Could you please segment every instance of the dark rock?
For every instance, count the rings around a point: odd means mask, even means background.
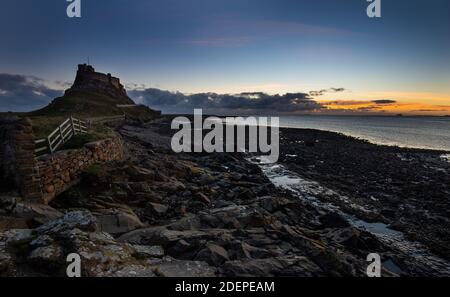
[[[209,244],[197,254],[196,259],[197,260],[204,261],[213,266],[219,266],[224,262],[229,260],[229,256],[227,251],[222,247],[218,245],[214,244],[210,243],[212,244]]]
[[[215,268],[209,266],[206,262],[198,261],[175,261],[173,262],[166,263],[159,265],[157,265],[154,270],[158,276],[169,277],[215,277]]]
[[[350,226],[350,225],[345,218],[344,218],[340,215],[336,213],[328,213],[328,214],[321,216],[319,219],[322,224],[324,228],[345,228]]]
[[[201,202],[205,204],[210,204],[211,202],[211,200],[204,194],[200,192],[198,192],[194,194],[194,198]]]
[[[144,225],[135,214],[122,212],[116,212],[118,213],[107,215],[101,215],[96,217],[99,228],[100,231],[107,232],[111,234],[119,234],[126,233],[139,228],[142,228]]]
[[[63,251],[59,246],[55,245],[49,245],[51,246],[39,247],[33,250],[27,258],[28,261],[33,265],[40,267],[42,266],[48,268],[53,268],[59,266],[63,260]]]
[[[13,209],[12,214],[16,217],[25,219],[30,222],[31,225],[39,226],[45,223],[63,216],[61,212],[47,205],[29,202],[18,202]]]
[[[280,197],[263,197],[260,202],[261,206],[262,207],[269,212],[274,212],[283,208],[291,203],[291,201],[287,199]]]
[[[284,276],[307,277],[324,275],[320,268],[306,257],[294,256],[296,257],[285,257],[261,259],[254,259],[238,261],[227,261],[221,268],[221,274],[230,277],[248,277],[252,276],[265,277]]]
[[[148,215],[150,217],[160,217],[164,215],[168,210],[168,208],[166,205],[155,203],[148,203],[145,210],[147,216]]]
[[[178,241],[173,245],[173,246],[168,249],[168,254],[178,259],[186,259],[184,260],[191,259],[195,251],[195,246],[194,246],[182,239]]]
[[[12,229],[26,229],[28,228],[27,221],[26,219],[20,218],[1,216],[0,217],[0,232],[5,231]]]

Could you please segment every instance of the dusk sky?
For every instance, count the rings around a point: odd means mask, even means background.
[[[312,1],[292,0],[183,0],[82,0],[82,18],[69,19],[65,13],[68,3],[64,0],[0,0],[0,111],[25,110],[43,106],[73,81],[77,64],[86,62],[88,56],[96,70],[120,77],[130,93],[139,101],[139,92],[152,88],[186,93],[211,92],[221,93],[264,92],[269,94],[306,93],[328,109],[365,112],[383,112],[440,115],[450,114],[450,2],[446,0],[382,0],[382,18],[368,18],[366,14],[367,1],[363,0],[318,0]]]

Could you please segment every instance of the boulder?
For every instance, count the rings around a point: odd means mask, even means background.
[[[61,233],[75,229],[91,232],[98,231],[98,226],[95,218],[90,212],[86,211],[74,211],[66,214],[62,217],[55,220],[49,222],[35,229],[37,233],[44,234],[56,234]]]
[[[229,260],[229,256],[227,251],[222,247],[218,245],[214,244],[210,243],[212,244],[209,244],[197,254],[196,259],[197,260],[204,261],[213,266],[219,266],[224,262]]]
[[[178,241],[173,245],[173,246],[168,249],[168,254],[178,259],[191,259],[191,258],[195,253],[195,246],[189,243],[182,239]]]
[[[45,204],[36,203],[30,202],[18,202],[13,209],[12,213],[15,217],[22,218],[28,221],[33,225],[41,225],[45,223],[63,216],[61,212]]]
[[[156,203],[150,203],[152,202],[148,203],[145,209],[145,213],[150,217],[160,217],[164,215],[168,210],[168,206],[162,204]]]
[[[100,231],[106,232],[114,235],[117,234],[121,234],[126,233],[139,228],[142,228],[144,225],[140,220],[134,213],[118,212],[114,214],[104,215],[100,215],[96,217],[98,226]]]

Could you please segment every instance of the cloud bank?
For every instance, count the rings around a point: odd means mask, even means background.
[[[5,74],[0,74],[0,112],[15,111],[19,111],[21,112],[34,110],[45,106],[54,98],[59,96],[63,93],[62,90],[56,90],[47,86],[45,81],[39,78],[32,76]]]
[[[325,107],[314,100],[307,93],[287,93],[283,95],[271,95],[261,92],[251,92],[236,94],[232,94],[202,93],[187,95],[177,92],[166,91],[153,88],[149,88],[144,90],[132,90],[127,93],[137,102],[161,110],[165,113],[192,113],[194,108],[202,108],[205,112],[225,114],[233,113],[237,114],[241,113],[266,114],[289,114],[304,113],[322,109]]]

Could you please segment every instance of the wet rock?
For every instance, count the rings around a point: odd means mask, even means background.
[[[173,261],[175,262],[166,263],[156,266],[154,271],[158,276],[167,277],[215,277],[215,268],[209,266],[206,262],[198,261]]]
[[[345,228],[350,226],[350,225],[347,220],[340,215],[336,213],[327,213],[319,218],[319,219],[322,224],[324,228]]]

